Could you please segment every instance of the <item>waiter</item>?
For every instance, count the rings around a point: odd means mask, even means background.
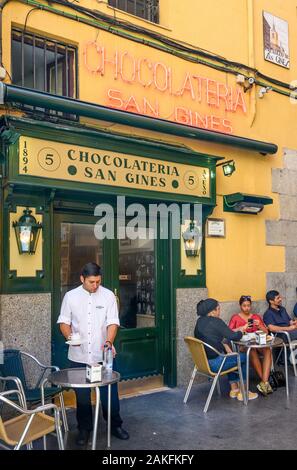
[[[66,293],[63,300],[59,317],[57,322],[64,337],[68,339],[71,334],[78,333],[81,339],[81,346],[69,346],[68,358],[71,363],[71,367],[83,367],[87,364],[97,363],[101,361],[104,347],[112,347],[114,357],[116,353],[113,345],[119,325],[119,317],[116,299],[112,291],[105,288],[101,285],[102,274],[101,269],[96,263],[89,262],[82,269],[80,277],[82,285]],[[91,389],[75,389],[77,404],[77,418],[79,434],[76,440],[77,445],[86,445],[93,427],[93,422],[91,400]],[[111,433],[119,439],[129,439],[129,433],[122,428],[117,384],[113,384],[111,388]],[[100,389],[100,395],[104,419],[107,420],[107,412],[108,392],[107,386]]]

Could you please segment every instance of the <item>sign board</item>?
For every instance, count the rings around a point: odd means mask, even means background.
[[[100,39],[87,41],[82,43],[80,61],[84,72],[79,82],[84,92],[84,100],[97,103],[107,107],[170,121],[194,127],[230,134],[235,133],[234,126],[234,116],[236,115],[241,119],[248,115],[248,105],[243,88],[236,83],[236,77],[231,77],[227,79],[215,70],[203,67],[200,63],[196,63],[179,58],[167,53],[142,45],[141,50],[136,47],[134,42],[122,39],[118,41],[110,38],[110,34],[100,30]]]
[[[103,185],[137,189],[206,198],[210,197],[210,172],[208,168],[145,157],[130,155],[122,153],[68,144],[21,136],[19,142],[19,175],[26,176],[85,183],[92,185]]]

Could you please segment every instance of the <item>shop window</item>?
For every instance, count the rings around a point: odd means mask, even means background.
[[[134,15],[145,19],[155,23],[159,23],[159,0],[108,0],[109,5],[111,6],[127,12]]]

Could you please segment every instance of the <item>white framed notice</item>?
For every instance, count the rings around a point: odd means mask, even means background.
[[[211,219],[207,219],[207,228],[206,233],[207,231],[207,237],[212,237],[225,238],[226,234],[225,219],[221,219],[209,218]]]

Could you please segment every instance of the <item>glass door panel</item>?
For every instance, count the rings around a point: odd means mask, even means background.
[[[146,239],[140,239],[132,240],[128,238],[119,241],[119,286],[120,308],[120,323],[123,328],[132,328],[155,327],[156,323],[155,318],[156,308],[155,304],[156,300],[155,291],[155,245],[153,236],[153,232],[148,229],[146,231]]]
[[[60,287],[61,291],[61,300],[62,300],[66,292],[77,287],[81,284],[80,277],[81,268],[88,262],[95,262],[101,266],[103,261],[102,241],[95,238],[93,224],[74,223],[68,222],[62,222],[60,225],[60,249],[61,271],[61,283]]]

